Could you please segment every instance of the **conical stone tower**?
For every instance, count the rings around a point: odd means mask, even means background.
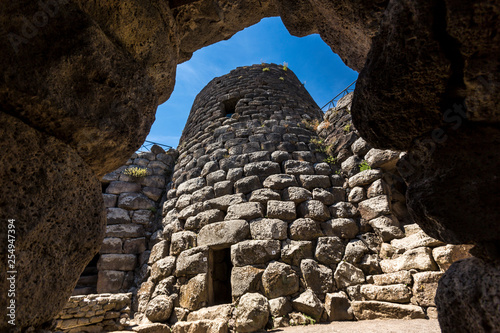
[[[259,292],[269,299],[299,296],[309,286],[300,283],[301,259],[313,257],[318,237],[324,236],[320,224],[331,216],[325,203],[345,200],[342,177],[333,174],[328,164],[323,162],[324,156],[315,152],[311,139],[316,136],[314,126],[322,121],[322,112],[291,70],[279,65],[266,64],[237,68],[226,75],[212,80],[196,97],[179,145],[180,154],[173,177],[174,187],[168,193],[168,200],[164,203],[163,235],[164,241],[153,248],[150,261],[152,268],[150,280],[157,290],[169,286],[178,296],[179,306],[190,311],[213,305],[235,302],[244,294]],[[333,290],[333,270],[336,258],[325,258],[327,266],[321,266],[322,274],[314,287],[315,298],[324,299],[326,293]],[[311,260],[311,264],[317,268],[318,262]]]

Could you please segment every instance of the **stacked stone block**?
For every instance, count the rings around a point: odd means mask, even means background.
[[[102,180],[104,191],[103,195],[107,214],[107,224],[105,238],[101,247],[99,260],[97,264],[98,273],[97,292],[102,293],[128,292],[136,283],[140,283],[147,274],[147,262],[150,250],[154,244],[160,240],[161,231],[157,231],[158,227],[154,222],[160,206],[161,199],[171,175],[177,153],[173,150],[166,153],[160,146],[153,146],[152,151],[133,154],[126,164],[113,172],[104,176]],[[124,173],[125,170],[134,167],[148,168],[148,176],[135,178]]]
[[[325,113],[325,119],[318,127],[318,133],[328,147],[328,152],[334,156],[338,166],[338,173],[344,176],[346,181],[344,185],[347,192],[347,202],[340,202],[330,207],[332,215],[337,218],[330,221],[333,230],[344,233],[351,228],[346,227],[350,219],[353,232],[344,250],[342,261],[337,267],[334,277],[338,288],[342,291],[331,294],[324,304],[331,320],[337,320],[332,301],[343,300],[344,308],[351,301],[351,311],[356,319],[403,318],[437,317],[434,299],[438,281],[445,271],[454,261],[468,257],[469,245],[447,245],[426,235],[419,226],[411,221],[405,203],[405,195],[406,187],[396,169],[396,164],[403,154],[389,150],[372,149],[358,134],[351,122],[350,111],[351,94],[339,101],[338,106]],[[362,165],[369,166],[368,170],[360,171]],[[353,220],[358,226],[358,230],[354,228]],[[336,228],[337,221],[343,221]]]
[[[358,136],[350,121],[348,96],[324,117],[293,73],[281,66],[264,64],[240,68],[223,77],[214,79],[196,98],[179,146],[180,154],[173,177],[175,188],[169,190],[163,208],[163,240],[153,247],[149,261],[151,274],[138,293],[138,309],[149,321],[175,324],[173,328],[192,326],[196,320],[222,320],[232,329],[243,332],[258,330],[272,317],[271,327],[317,321],[380,318],[423,318],[436,315],[432,296],[441,273],[431,252],[444,250],[443,244],[427,236],[415,224],[410,224],[404,200],[405,187],[393,169],[400,153],[374,150]],[[214,302],[213,272],[228,276],[226,284],[230,284],[233,311],[222,311],[227,307]],[[223,264],[212,256],[225,249],[230,253],[230,264]],[[365,160],[372,169],[360,172],[360,164]],[[257,311],[263,316],[259,320],[246,318]],[[158,301],[169,305],[160,311]]]
[[[55,318],[57,331],[62,331],[70,333],[93,332],[102,332],[119,331],[124,329],[128,326],[130,317],[132,294],[129,293],[125,294],[111,294],[89,295],[72,296],[61,312]]]
[[[108,208],[108,231],[99,264],[109,287],[115,282],[107,274],[122,274],[113,288],[123,290],[130,285],[133,265],[138,289],[132,304],[136,323],[147,324],[144,329],[167,330],[172,325],[172,331],[251,332],[264,328],[313,323],[317,321],[354,320],[384,318],[436,318],[434,296],[438,280],[453,261],[468,256],[466,246],[446,245],[428,236],[409,218],[404,196],[406,188],[394,167],[402,154],[393,151],[372,149],[357,133],[350,120],[350,95],[339,101],[337,107],[323,115],[295,75],[283,66],[265,64],[239,68],[209,83],[196,98],[179,145],[179,157],[162,208],[162,226],[140,223],[140,219],[160,196],[154,196],[154,182],[143,180],[140,187],[120,172],[134,164],[159,169],[162,154],[134,156],[124,167],[104,178],[109,184],[104,195]],[[131,228],[142,228],[139,234],[113,234]],[[126,265],[133,255],[135,264]],[[133,242],[141,247],[124,246]],[[228,291],[229,298],[220,297]]]

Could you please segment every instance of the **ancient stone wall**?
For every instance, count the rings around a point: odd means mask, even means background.
[[[16,250],[23,255],[16,260],[17,281],[24,286],[17,291],[17,328],[42,328],[63,306],[82,270],[97,252],[104,234],[104,218],[98,178],[122,164],[146,136],[153,121],[156,106],[166,100],[173,89],[176,65],[185,60],[197,49],[223,39],[267,16],[280,15],[288,30],[296,36],[317,33],[350,66],[360,72],[353,105],[354,121],[363,137],[378,148],[407,150],[400,171],[408,185],[407,200],[411,216],[428,234],[445,242],[475,244],[474,253],[483,267],[498,277],[500,233],[499,221],[500,155],[499,102],[500,60],[499,1],[380,1],[265,0],[229,1],[225,0],[105,2],[79,1],[20,1],[3,2],[0,24],[5,46],[0,49],[2,64],[0,134],[2,138],[0,179],[4,189],[0,194],[0,219],[16,221]],[[476,266],[477,260],[469,260],[468,265],[457,265],[443,289],[443,299],[449,291],[459,300],[464,292],[479,296],[461,303],[441,304],[442,331],[455,332],[454,324],[484,331],[499,325],[500,317],[495,304],[484,291],[489,288],[483,279],[471,279],[476,283],[460,289],[450,281],[470,273],[468,266]],[[0,288],[5,295],[11,286],[3,279]],[[1,317],[0,329],[10,328],[6,318]],[[7,226],[4,222],[0,237],[7,239]],[[6,257],[8,247],[0,247],[0,257]],[[0,297],[0,307],[5,308],[9,300]],[[0,269],[8,271],[3,260]]]
[[[289,69],[277,65],[266,64],[239,68],[209,83],[196,98],[179,146],[180,155],[169,183],[177,151],[155,151],[134,154],[126,164],[102,179],[108,224],[106,234],[95,269],[98,270],[97,295],[73,296],[57,318],[57,328],[66,332],[130,329],[135,325],[163,330],[172,324],[175,332],[190,329],[252,331],[264,327],[276,327],[325,321],[389,318],[435,318],[437,314],[434,298],[438,281],[452,262],[467,257],[469,246],[447,245],[426,235],[409,217],[405,202],[406,187],[396,169],[396,163],[404,154],[395,151],[374,149],[360,137],[351,120],[350,110],[352,95],[347,95],[323,116],[301,83]],[[150,175],[139,179],[126,175],[125,169],[146,167]],[[162,224],[155,223],[155,213],[162,203]],[[101,294],[105,292],[134,292],[126,296]],[[89,293],[93,288],[76,288],[75,293]],[[128,301],[126,306],[116,305],[116,299]],[[80,281],[89,281],[89,276],[82,276]]]
[[[131,292],[126,294],[110,294],[88,295],[72,296],[62,310],[56,317],[56,330],[70,333],[93,332],[106,332],[122,330],[128,325],[130,316],[132,296]]]
[[[405,186],[395,169],[400,153],[373,149],[358,135],[350,120],[348,97],[323,117],[317,106],[292,72],[282,66],[263,64],[235,69],[225,76],[212,80],[196,98],[179,146],[180,154],[173,177],[174,188],[169,190],[163,208],[163,239],[154,246],[149,257],[150,275],[137,294],[137,319],[147,323],[175,324],[173,329],[198,325],[221,325],[244,333],[266,327],[321,321],[385,318],[424,318],[437,316],[433,299],[439,278],[452,261],[467,256],[466,249],[460,246],[449,246],[428,236],[415,224],[410,223],[404,200]]]
[[[148,270],[147,260],[151,249],[161,239],[161,231],[158,225],[158,217],[161,217],[161,205],[164,193],[170,182],[177,154],[176,149],[171,149],[166,152],[155,144],[150,151],[135,153],[123,166],[104,176],[101,180],[107,219],[106,233],[99,253],[84,270],[71,297],[61,312],[55,317],[57,330],[68,332],[95,332],[121,330],[127,327],[132,301],[132,294],[147,276]],[[127,174],[126,170],[134,168],[146,169],[147,175],[143,177],[134,177]]]
[[[362,270],[365,275],[365,281],[361,283],[351,281],[346,284],[353,284],[345,288],[355,319],[396,318],[418,318],[425,313],[428,318],[437,318],[436,304],[434,302],[438,280],[454,261],[469,257],[470,245],[446,245],[442,242],[428,236],[409,216],[405,201],[406,186],[396,168],[396,164],[404,154],[395,151],[372,148],[359,134],[351,121],[350,113],[352,93],[339,100],[336,108],[329,109],[325,114],[325,119],[317,128],[319,136],[324,140],[322,146],[340,167],[337,172],[346,177],[345,187],[347,192],[346,202],[336,204],[338,217],[354,218],[359,226],[359,234],[346,245],[343,260]],[[335,293],[337,299],[342,297]]]
[[[98,273],[97,288],[97,293],[105,293],[128,292],[133,286],[141,283],[143,278],[146,274],[147,265],[145,266],[149,252],[153,245],[158,242],[161,236],[157,222],[157,213],[160,209],[162,196],[171,177],[177,152],[173,149],[166,152],[158,146],[154,146],[152,152],[141,152],[132,156],[125,165],[104,176],[101,181],[103,185],[103,196],[106,208],[107,220],[106,233],[99,255],[97,266]],[[147,169],[147,176],[137,178],[127,174],[127,171],[133,168]]]

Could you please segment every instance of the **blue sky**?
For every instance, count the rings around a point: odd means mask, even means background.
[[[305,86],[320,108],[357,78],[358,73],[348,68],[321,38],[317,34],[299,38],[290,35],[279,18],[265,18],[257,24],[235,34],[231,39],[217,43],[196,51],[191,59],[177,66],[176,82],[174,90],[168,101],[158,107],[156,119],[146,140],[157,142],[176,147],[190,111],[193,102],[196,96],[209,81],[216,77],[224,75],[237,67],[263,63],[280,63],[287,62],[290,69],[296,74],[300,81],[305,82]]]

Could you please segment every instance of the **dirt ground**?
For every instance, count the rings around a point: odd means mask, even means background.
[[[296,333],[378,333],[423,333],[440,333],[441,331],[437,319],[425,320],[427,319],[416,319],[412,320],[369,320],[357,321],[335,322],[327,324],[321,324],[306,326],[299,326],[275,329],[269,332]]]

